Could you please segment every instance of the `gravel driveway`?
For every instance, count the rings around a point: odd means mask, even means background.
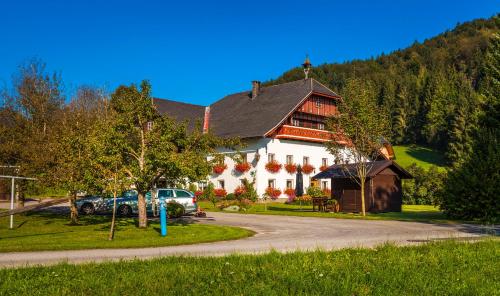
[[[257,233],[253,237],[237,240],[191,245],[149,248],[74,250],[70,251],[50,251],[7,253],[0,254],[0,266],[16,266],[40,264],[53,264],[61,262],[69,262],[76,263],[139,258],[143,259],[155,257],[174,255],[207,256],[217,256],[235,253],[259,253],[274,250],[285,252],[287,251],[321,249],[328,250],[349,247],[372,247],[387,242],[392,242],[398,244],[412,244],[439,239],[457,238],[474,239],[484,235],[486,231],[479,225],[456,224],[437,224],[410,222],[320,218],[297,217],[262,215],[249,215],[211,212],[206,219],[198,219],[198,223],[229,225],[251,229]]]

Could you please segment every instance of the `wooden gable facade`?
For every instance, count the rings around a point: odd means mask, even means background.
[[[341,97],[328,96],[321,94],[312,93],[294,110],[286,118],[280,126],[272,132],[269,136],[280,139],[288,139],[312,142],[324,142],[329,141],[333,138],[333,134],[325,129],[326,127],[326,119],[338,113],[337,105]]]

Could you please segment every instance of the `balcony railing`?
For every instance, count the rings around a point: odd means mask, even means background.
[[[288,125],[282,125],[277,131],[275,138],[286,139],[290,139],[307,141],[316,142],[325,142],[330,141],[336,138],[333,133],[328,131],[316,129],[300,127]]]

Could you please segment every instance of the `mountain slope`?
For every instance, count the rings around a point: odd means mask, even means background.
[[[391,137],[394,144],[403,144],[416,143],[431,146],[445,151],[450,162],[454,162],[470,150],[471,138],[481,113],[485,105],[491,104],[484,94],[488,92],[488,85],[484,84],[485,76],[484,65],[487,52],[496,51],[492,46],[492,38],[499,38],[500,20],[498,15],[489,19],[480,19],[459,25],[454,29],[419,43],[415,43],[410,47],[368,60],[357,60],[345,63],[325,64],[314,67],[311,76],[327,85],[342,95],[342,90],[354,77],[363,81],[366,87],[373,88],[376,95],[372,98],[383,106],[391,120]],[[304,78],[301,68],[295,68],[265,84],[276,84]]]

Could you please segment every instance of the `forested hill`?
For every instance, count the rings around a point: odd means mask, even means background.
[[[343,91],[353,78],[361,80],[370,94],[386,111],[391,120],[391,139],[394,144],[418,143],[444,150],[450,161],[454,161],[469,149],[471,133],[477,124],[485,105],[497,104],[499,94],[495,92],[494,86],[488,77],[487,68],[498,74],[499,42],[500,19],[498,15],[489,19],[479,19],[459,25],[454,29],[420,43],[416,42],[410,47],[367,60],[357,60],[345,63],[325,64],[313,67],[312,76],[348,99]],[[301,68],[295,68],[285,73],[280,77],[265,84],[276,84],[301,79],[304,75]]]

